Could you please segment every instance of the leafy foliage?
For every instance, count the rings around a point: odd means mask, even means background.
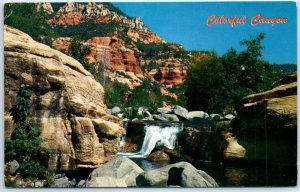
[[[22,84],[16,99],[16,103],[13,107],[11,111],[11,115],[13,116],[13,120],[16,125],[16,127],[13,132],[10,139],[5,140],[5,161],[8,162],[14,159],[18,161],[20,165],[19,172],[22,177],[27,178],[45,178],[52,172],[46,168],[47,161],[50,155],[49,149],[43,148],[41,145],[44,140],[39,137],[41,130],[34,126],[34,121],[32,117],[30,117],[30,103],[31,91],[29,90],[29,86]]]
[[[160,85],[156,82],[151,82],[151,81],[147,79],[142,82],[142,84],[132,91],[132,93],[129,97],[127,102],[126,102],[125,106],[132,107],[136,109],[141,106],[145,107],[149,109],[149,111],[153,111],[162,106],[163,97],[161,92],[160,89]]]
[[[128,86],[124,84],[117,82],[118,81],[113,82],[107,81],[105,92],[104,99],[105,104],[110,108],[117,106],[122,107],[124,103],[124,97],[126,93],[130,90]]]
[[[246,95],[263,91],[270,89],[273,83],[280,78],[280,74],[276,72],[270,64],[260,59],[262,46],[261,43],[265,35],[261,33],[257,37],[242,41],[241,44],[246,46],[246,50],[238,54],[236,50],[231,49],[224,55],[220,57],[215,54],[213,54],[209,57],[193,61],[189,67],[186,82],[187,89],[186,90],[185,95],[187,99],[187,105],[190,110],[201,110],[213,113],[226,113],[231,112],[237,107],[240,100]]]
[[[6,3],[4,7],[4,13],[5,17],[4,22],[5,24],[18,29],[28,34],[36,40],[39,41],[44,37],[46,38],[45,41],[46,43],[50,44],[51,38],[55,36],[55,33],[51,30],[49,30],[49,28],[47,24],[47,20],[48,16],[43,10],[37,11],[34,3]]]

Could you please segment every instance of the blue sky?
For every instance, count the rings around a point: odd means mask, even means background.
[[[244,39],[248,39],[250,35],[255,36],[261,32],[265,33],[263,56],[262,58],[272,63],[276,63],[280,64],[287,63],[292,63],[296,64],[297,60],[297,56],[296,10],[296,6],[295,2],[220,2],[216,3],[194,2],[169,2],[165,3],[159,2],[148,2],[120,3],[112,3],[119,8],[125,13],[130,16],[140,16],[146,25],[154,32],[167,41],[183,45],[188,50],[205,50],[210,51],[214,50],[218,54],[222,56],[231,46],[239,51],[245,49],[240,46],[240,41]],[[237,25],[234,27],[228,24],[207,26],[206,21],[211,14],[216,14],[219,18],[223,15],[226,17],[237,17],[247,16],[245,25]],[[258,13],[266,17],[285,17],[288,19],[286,24],[276,24],[273,26],[270,24],[259,24],[253,27],[250,23],[252,17]]]

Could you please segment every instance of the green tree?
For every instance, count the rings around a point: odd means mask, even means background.
[[[38,41],[42,41],[42,37],[45,41],[45,43],[50,44],[51,42],[51,38],[55,36],[55,34],[52,29],[51,31],[47,23],[48,17],[49,17],[43,10],[37,11],[34,3],[6,3],[4,7],[4,22],[5,24],[18,29],[28,34],[34,39]]]
[[[81,63],[84,67],[87,70],[92,74],[94,75],[96,72],[96,70],[94,64],[89,63],[85,56],[88,56],[90,54],[91,50],[90,46],[84,45],[80,38],[76,37],[73,37],[71,41],[68,52],[69,55]]]
[[[14,159],[18,161],[20,165],[19,172],[22,177],[27,178],[45,178],[53,172],[47,169],[47,161],[50,155],[50,151],[42,146],[41,145],[44,140],[40,136],[41,130],[35,127],[33,117],[30,116],[30,108],[31,102],[30,98],[32,94],[29,88],[29,86],[22,84],[16,98],[16,104],[12,107],[11,112],[12,117],[14,122],[16,126],[12,134],[10,139],[5,139],[5,161],[8,162]]]
[[[240,43],[246,47],[246,50],[239,53],[233,49],[229,49],[227,53],[220,57],[218,57],[215,53],[206,58],[194,59],[189,66],[186,82],[185,81],[187,88],[185,94],[187,101],[187,105],[190,110],[201,110],[213,113],[226,113],[231,112],[238,107],[239,101],[246,95],[263,91],[270,89],[272,85],[280,76],[269,63],[261,59],[262,47],[261,43],[264,38],[264,34],[260,33],[259,35],[248,40],[244,40]]]
[[[147,79],[143,81],[141,85],[137,87],[133,90],[131,95],[129,96],[128,100],[125,104],[126,107],[133,107],[134,109],[138,109],[138,107],[145,107],[147,108],[151,111],[155,111],[157,108],[162,106],[163,98],[160,88],[160,84],[151,81]]]

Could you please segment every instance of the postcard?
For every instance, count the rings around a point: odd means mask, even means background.
[[[4,178],[6,188],[115,188],[138,187],[143,188],[180,187],[184,188],[221,187],[293,187],[297,185],[297,11],[296,2],[281,1],[251,2],[101,2],[11,2],[4,2],[4,121],[5,155]]]

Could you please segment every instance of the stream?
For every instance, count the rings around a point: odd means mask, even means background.
[[[199,160],[192,163],[196,168],[204,171],[213,177],[219,185],[221,187],[253,187],[276,186],[293,186],[297,184],[297,166],[275,165],[270,165],[263,163],[250,163],[242,162],[215,163],[205,160]],[[147,159],[147,157],[155,147],[165,147],[173,150],[177,144],[177,136],[183,129],[183,124],[179,123],[178,124],[166,125],[144,125],[143,131],[139,129],[136,137],[132,133],[132,129],[127,127],[127,134],[134,138],[138,138],[139,144],[130,152],[124,152],[124,150],[128,136],[122,138],[120,149],[118,156],[125,156],[131,159],[145,171],[159,168],[170,164],[179,162],[181,160],[172,160],[168,162],[153,162]]]

